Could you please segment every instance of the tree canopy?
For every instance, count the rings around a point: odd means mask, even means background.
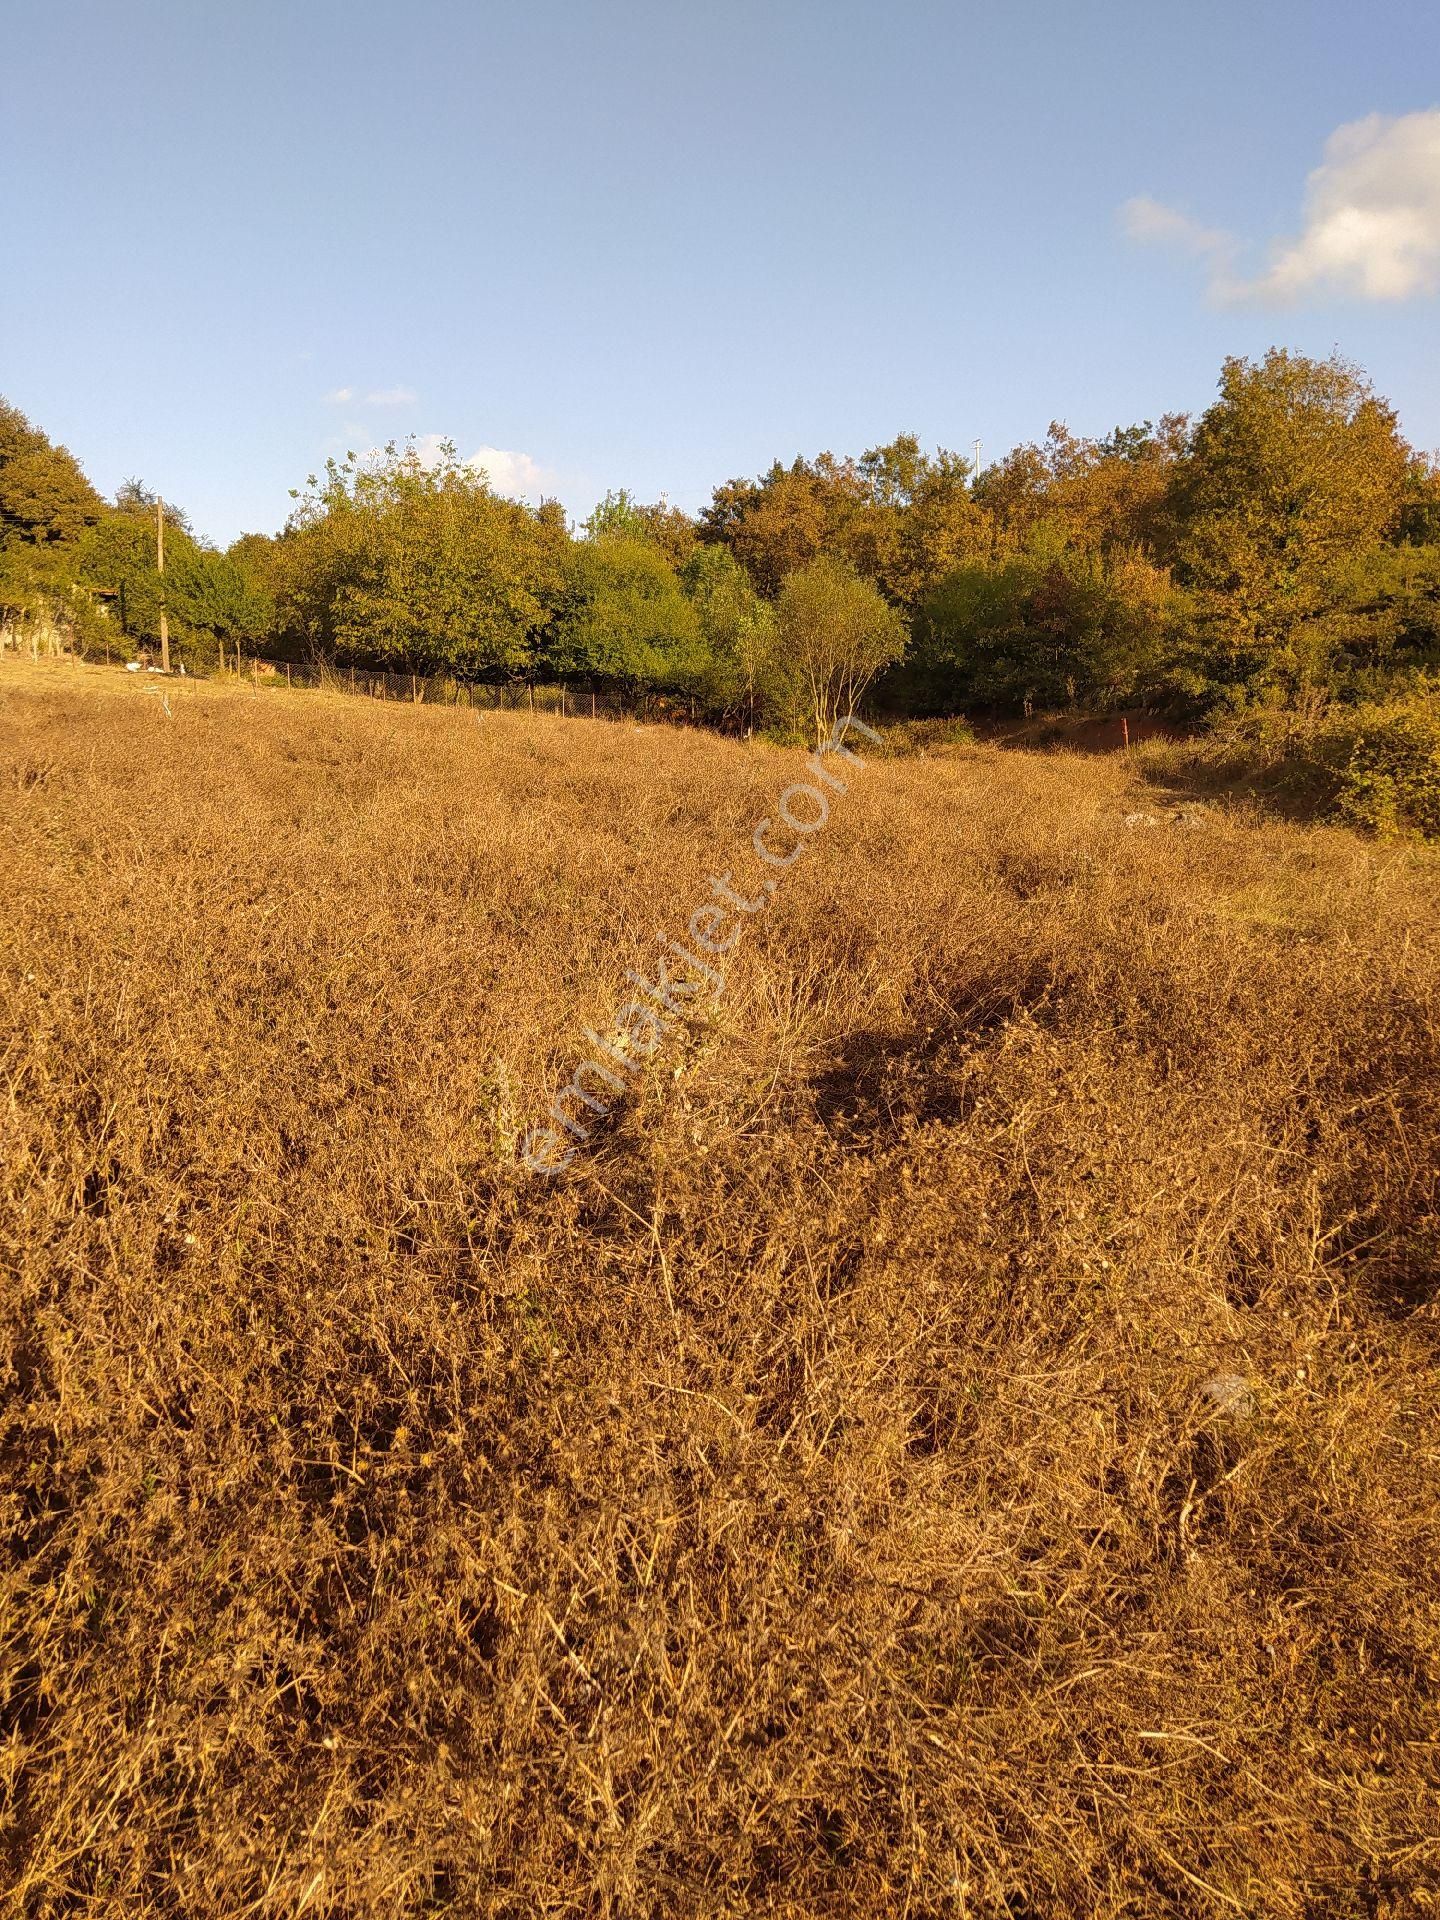
[[[342,660],[426,672],[443,669],[471,679],[517,677],[530,669],[562,577],[566,533],[557,508],[532,509],[494,493],[485,476],[459,460],[448,444],[433,463],[422,460],[413,448],[387,450],[367,460],[330,461],[322,477],[310,480],[272,557],[280,634],[294,645]]]
[[[165,607],[182,655],[200,659],[230,637],[280,653],[476,679],[571,678],[628,692],[681,694],[721,724],[790,730],[873,685],[886,702],[936,712],[1158,702],[1196,712],[1313,696],[1372,697],[1385,680],[1440,666],[1440,463],[1406,445],[1391,407],[1352,363],[1273,349],[1260,360],[1227,359],[1214,401],[1196,421],[1171,412],[1088,439],[1057,420],[1042,441],[1018,446],[977,475],[963,456],[905,431],[854,456],[829,452],[774,461],[759,477],[725,480],[697,514],[613,488],[577,526],[553,500],[534,507],[503,496],[449,444],[434,453],[409,445],[329,463],[303,487],[279,535],[246,534],[221,555],[195,535],[182,508],[166,500]],[[107,506],[73,460],[11,406],[0,402],[0,617],[45,608],[86,644],[144,645],[155,634],[161,600],[154,562],[155,492],[131,478]]]

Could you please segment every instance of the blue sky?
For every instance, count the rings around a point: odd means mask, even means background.
[[[717,481],[805,451],[856,452],[901,430],[992,457],[1062,416],[1079,433],[1207,403],[1224,354],[1339,348],[1366,366],[1418,445],[1440,445],[1435,274],[1440,258],[1440,11],[1428,0],[1144,4],[1017,0],[998,5],[731,0],[728,5],[379,1],[5,0],[0,82],[6,150],[0,391],[73,451],[106,492],[132,473],[184,505],[212,538],[280,526],[294,486],[329,453],[408,435],[450,437],[513,488],[556,492],[578,514],[610,485],[698,507]]]

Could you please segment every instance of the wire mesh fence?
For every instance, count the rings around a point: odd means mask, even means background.
[[[216,683],[321,690],[378,700],[573,717],[699,725],[704,720],[694,700],[671,694],[623,691],[567,681],[471,681],[448,674],[391,671],[319,661],[278,661],[225,648],[219,661],[192,662],[179,644],[172,648],[171,677]],[[0,661],[57,657],[99,665],[123,665],[136,672],[160,672],[156,650],[143,647],[132,659],[119,649],[74,646],[63,633],[7,624],[0,626]]]
[[[482,682],[462,680],[452,675],[399,672],[315,662],[283,662],[234,655],[222,665],[202,668],[195,677],[324,690],[380,700],[465,707],[481,711],[524,711],[574,717],[696,723],[700,717],[694,701],[672,695],[622,692],[567,682],[541,681]]]

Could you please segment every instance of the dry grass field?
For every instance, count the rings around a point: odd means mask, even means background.
[[[131,676],[43,665],[0,678],[0,1276],[0,1887],[21,1916],[547,1916],[1366,1917],[1440,1914],[1440,1376],[1440,885],[1428,854],[1210,807],[1189,816],[1131,760],[976,748],[866,761],[729,958],[726,992],[696,1004],[560,1178],[528,1175],[515,1151],[627,991],[719,873],[756,881],[751,833],[803,756],[682,731],[195,686],[161,697]]]

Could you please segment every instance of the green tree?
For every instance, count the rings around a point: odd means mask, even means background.
[[[535,509],[501,497],[447,445],[433,464],[393,445],[371,461],[329,462],[322,479],[311,479],[270,559],[279,623],[288,641],[328,657],[408,670],[444,670],[473,679],[512,677],[529,671],[560,588],[567,538],[562,518],[551,505]]]
[[[68,450],[54,444],[17,409],[0,398],[0,548],[21,545],[44,547],[76,541],[103,513],[103,503]]]
[[[1072,549],[1103,554],[1142,547],[1151,552],[1164,547],[1169,530],[1168,509],[1173,469],[1188,445],[1189,423],[1184,415],[1173,414],[1114,431],[1101,441],[1078,438],[1063,423],[1052,422],[1045,443],[1019,446],[980,477],[973,494],[992,521],[997,556],[1022,551],[1043,538]]]
[[[123,481],[115,493],[114,506],[117,511],[149,518],[153,524],[160,497],[141,480],[132,476]],[[189,515],[172,501],[166,501],[163,508],[166,526],[194,538],[194,528]]]
[[[865,506],[847,523],[844,550],[862,574],[875,581],[895,604],[910,612],[957,564],[989,552],[994,541],[991,516],[972,496],[968,463],[959,455],[941,447],[932,455],[924,452],[917,436],[903,433],[887,444],[866,451],[858,466],[867,491]]]
[[[819,744],[830,737],[836,720],[854,712],[876,675],[902,657],[907,632],[901,614],[845,559],[824,554],[786,578],[777,602],[777,621],[782,657],[800,679]]]
[[[151,511],[110,510],[86,533],[76,550],[75,563],[79,578],[105,594],[114,624],[111,635],[118,648],[152,646],[157,642],[162,595],[174,654],[192,666],[213,662],[221,642],[258,646],[268,633],[274,611],[269,598],[242,566],[175,526],[166,529],[164,580],[157,572],[153,501]]]
[[[910,611],[960,560],[990,550],[993,520],[971,495],[968,466],[961,456],[942,448],[927,454],[915,434],[904,433],[854,459],[823,453],[813,460],[798,459],[788,466],[778,462],[758,481],[733,480],[717,488],[699,523],[702,540],[729,548],[765,597],[775,599],[788,576],[822,555],[846,559],[897,605]]]
[[[850,525],[868,501],[866,482],[855,462],[825,453],[812,462],[799,457],[788,467],[777,462],[759,482],[732,481],[717,490],[700,521],[702,539],[727,544],[763,595],[774,599],[788,576],[824,553],[844,553]]]
[[[750,728],[777,717],[786,703],[786,681],[778,650],[774,608],[757,593],[746,573],[725,546],[698,546],[680,571],[681,585],[696,610],[706,657],[697,690],[709,714],[724,721],[744,720]]]
[[[104,510],[103,503],[68,450],[56,446],[17,409],[0,398],[0,620],[15,618],[58,626],[80,643],[100,625],[91,594],[76,587],[75,553],[80,539]]]
[[[631,692],[646,690],[690,691],[698,684],[707,663],[699,616],[684,592],[673,568],[650,542],[617,534],[575,543],[569,556],[564,586],[545,652],[546,665],[559,677],[582,677]]]
[[[656,503],[642,505],[624,488],[608,492],[582,524],[582,531],[590,540],[618,536],[645,541],[653,545],[673,567],[681,567],[694,551],[698,537],[696,524],[689,516],[663,499]]]
[[[1259,364],[1236,358],[1224,363],[1219,397],[1198,423],[1191,448],[1175,469],[1171,499],[1179,577],[1196,596],[1204,671],[1217,686],[1273,695],[1297,693],[1324,681],[1342,632],[1346,569],[1356,556],[1394,537],[1400,528],[1412,458],[1389,404],[1377,397],[1361,370],[1337,356],[1321,361],[1273,348]]]
[[[955,570],[927,600],[918,623],[908,690],[917,705],[944,712],[969,705],[1007,710],[1082,705],[1108,708],[1163,689],[1167,665],[1183,629],[1184,603],[1166,572],[1137,550],[1108,556],[1063,547],[1051,532],[1040,531],[1029,549],[993,564],[973,563]]]

